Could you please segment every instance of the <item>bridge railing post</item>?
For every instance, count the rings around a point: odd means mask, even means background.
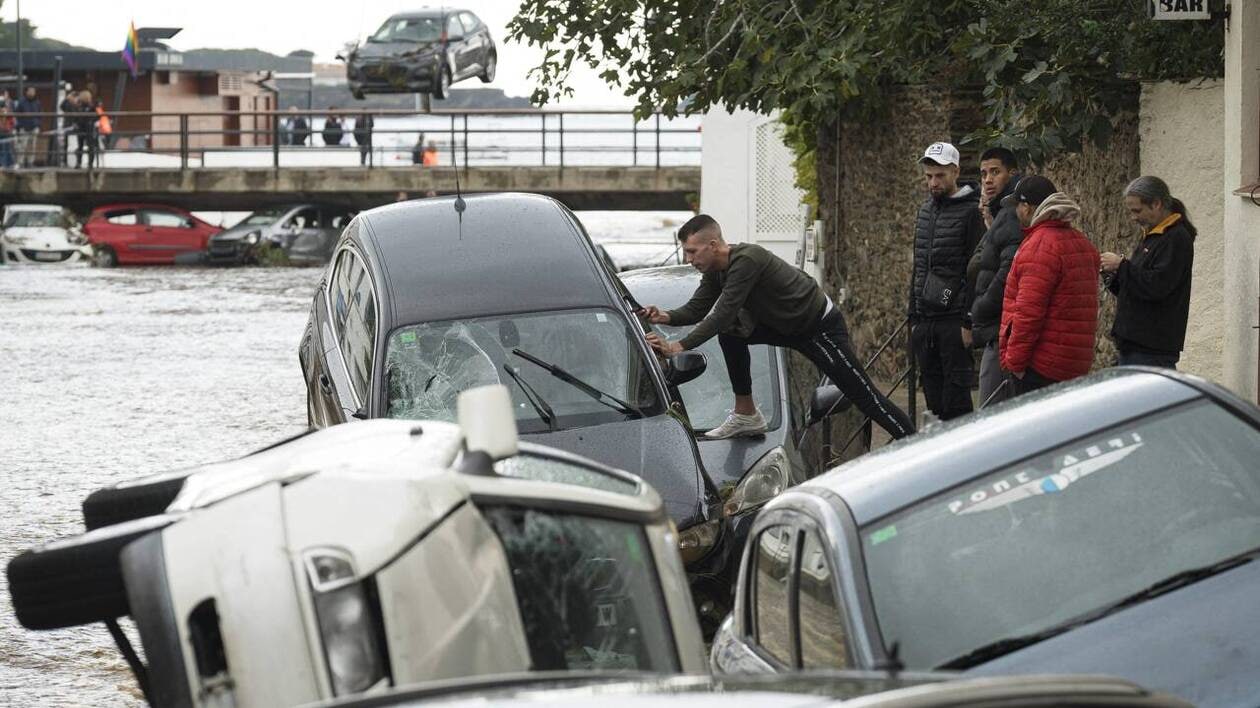
[[[546,166],[546,113],[540,113],[541,125],[540,130],[541,138],[541,165]]]
[[[452,156],[452,162],[458,170],[458,162],[456,150],[456,119],[454,114],[450,114],[450,148]]]
[[[655,114],[655,166],[659,171],[661,164],[661,160],[660,139],[661,135],[660,118],[660,114],[659,112]]]
[[[637,166],[638,158],[638,153],[637,128],[639,121],[637,115],[632,114],[632,166]]]
[[[468,125],[468,115],[466,112],[463,116],[463,146],[464,168],[466,171],[468,168],[468,162],[469,158],[468,153],[469,130]]]
[[[188,170],[189,152],[189,118],[188,114],[179,114],[179,130],[180,148],[181,170]]]
[[[278,170],[280,166],[280,133],[278,116],[273,112],[269,118],[270,122],[273,159],[273,168]]]
[[[558,114],[559,126],[559,167],[564,168],[564,113],[562,112]]]

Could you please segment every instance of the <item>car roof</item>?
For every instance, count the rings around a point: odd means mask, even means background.
[[[381,284],[383,309],[392,320],[392,326],[520,312],[531,312],[615,305],[616,299],[610,277],[599,263],[585,232],[570,211],[554,199],[537,195],[507,193],[466,196],[462,214],[455,210],[456,197],[441,197],[403,202],[362,212],[356,217],[360,228],[351,230],[385,282]]]
[[[939,425],[848,462],[799,486],[800,491],[823,489],[842,497],[858,525],[865,525],[898,510],[1036,454],[1097,431],[1149,413],[1205,396],[1204,388],[1217,388],[1202,379],[1141,368],[1128,367],[1110,369],[1014,399]]]
[[[437,17],[468,11],[463,8],[447,6],[442,6],[438,7],[425,7],[415,10],[406,11],[393,14],[388,19],[388,20],[429,17]]]
[[[664,304],[668,306],[685,303],[689,299],[699,285],[702,275],[691,265],[672,265],[667,266],[627,271],[620,274],[622,281],[640,303],[645,305],[656,304]]]
[[[126,209],[144,209],[149,208],[166,210],[184,213],[192,213],[187,210],[177,206],[157,203],[133,202],[116,203],[99,206],[93,209],[93,213]]]
[[[61,211],[65,208],[59,205],[43,204],[10,204],[4,208],[9,211],[26,211],[30,212]]]

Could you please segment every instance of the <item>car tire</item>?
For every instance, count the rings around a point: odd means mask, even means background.
[[[85,526],[89,531],[135,520],[163,514],[182,489],[187,475],[149,483],[133,485],[103,488],[92,493],[81,503]]]
[[[444,65],[441,69],[439,75],[439,79],[437,85],[432,93],[433,97],[443,100],[449,97],[452,80],[452,75],[449,67]]]
[[[482,72],[479,77],[482,82],[487,84],[493,82],[497,69],[497,54],[492,50],[487,56],[485,65]]]
[[[157,518],[103,529],[27,551],[12,559],[6,568],[12,605],[19,622],[28,629],[58,629],[114,619],[128,615],[130,610],[118,555],[130,543],[171,523],[168,518]]]
[[[95,267],[115,267],[118,263],[116,252],[111,247],[98,245],[93,248],[92,257],[92,262]]]

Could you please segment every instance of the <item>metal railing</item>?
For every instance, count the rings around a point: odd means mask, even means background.
[[[423,166],[425,147],[436,150],[438,166],[480,167],[653,166],[699,165],[700,137],[699,117],[670,119],[658,114],[641,121],[628,111],[592,110],[440,110],[424,113],[396,110],[165,112],[124,112],[108,114],[113,130],[103,135],[97,113],[19,113],[13,118],[38,120],[39,128],[36,132],[14,130],[0,115],[0,167],[72,169],[212,168],[217,167],[268,166],[276,169],[301,166],[366,167]],[[369,130],[359,127],[364,117],[372,118]],[[334,115],[341,123],[340,130],[328,124]]]
[[[911,338],[912,330],[910,326],[911,320],[907,316],[895,330],[886,337],[874,353],[863,366],[863,371],[867,373],[875,363],[891,346],[896,339],[904,333],[906,350],[908,354],[908,366],[896,379],[884,395],[890,398],[900,388],[903,383],[907,383],[908,397],[907,413],[911,421],[917,421],[917,394],[918,380],[917,361],[914,355]],[[863,421],[837,450],[830,445],[830,425],[825,423],[824,431],[823,452],[828,461],[824,467],[828,468],[842,460],[843,456],[857,439],[861,438],[867,452],[871,449],[873,438],[873,422],[870,416],[865,416]],[[828,379],[824,376],[820,379],[819,386],[824,385]]]

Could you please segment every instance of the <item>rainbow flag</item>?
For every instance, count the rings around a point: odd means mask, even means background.
[[[122,54],[123,60],[129,68],[132,78],[136,78],[138,74],[137,56],[138,48],[138,38],[133,20],[130,25],[129,30]]]

